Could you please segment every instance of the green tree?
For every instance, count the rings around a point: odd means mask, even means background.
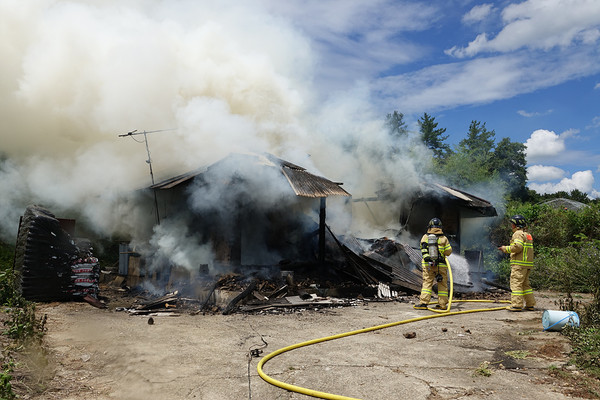
[[[490,160],[490,165],[491,169],[497,172],[499,176],[507,185],[509,192],[509,196],[514,199],[525,200],[528,194],[526,186],[527,180],[526,168],[525,145],[518,142],[511,142],[509,138],[503,138],[496,146]]]
[[[400,141],[403,139],[408,138],[408,130],[405,122],[404,121],[404,114],[397,111],[395,111],[391,114],[387,114],[385,124],[391,139],[391,144],[389,149],[388,156],[393,158],[398,156],[401,151],[401,145]]]
[[[492,181],[496,176],[490,173],[490,169],[486,162],[481,161],[484,157],[476,156],[459,148],[452,155],[448,157],[443,166],[440,165],[437,170],[438,174],[445,177],[450,185],[460,188],[467,189],[472,186],[479,183],[484,183]]]
[[[395,111],[391,114],[387,114],[386,118],[385,125],[388,129],[390,136],[394,138],[400,138],[408,135],[408,130],[406,124],[404,120],[404,114],[397,111]]]
[[[486,127],[486,123],[481,124],[481,122],[473,120],[470,125],[467,137],[459,142],[459,148],[464,151],[471,154],[476,158],[488,158],[494,149],[495,130],[488,131]]]
[[[441,175],[446,177],[451,184],[464,188],[480,183],[488,183],[498,178],[498,173],[495,171],[490,162],[493,154],[495,132],[486,130],[485,123],[482,124],[477,121],[472,121],[466,138],[460,141],[458,145],[455,149],[447,158],[443,167],[438,171]]]
[[[575,189],[570,192],[569,197],[572,200],[587,204],[591,201],[587,194],[577,189]]]
[[[442,136],[446,132],[446,128],[437,128],[438,124],[435,120],[435,118],[425,113],[418,121],[420,131],[421,139],[426,146],[433,151],[435,158],[439,161],[443,161],[451,152],[450,146],[444,142],[450,136]]]

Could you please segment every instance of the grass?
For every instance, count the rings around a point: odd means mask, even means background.
[[[483,361],[479,366],[474,372],[473,374],[476,375],[481,376],[488,377],[492,375],[492,370],[489,368],[490,364],[488,361]]]
[[[6,317],[2,317],[4,328],[1,333],[10,340],[9,344],[3,346],[2,358],[0,368],[0,400],[11,400],[19,398],[14,392],[12,382],[16,364],[14,356],[6,350],[11,349],[17,352],[31,344],[40,344],[46,329],[46,316],[37,319],[35,312],[35,304],[23,298],[18,291],[12,268],[12,262],[15,248],[0,242],[0,304]]]
[[[570,363],[574,365],[596,379],[600,379],[600,328],[594,326],[583,328],[566,328],[562,331],[571,340],[572,351]]]
[[[527,358],[530,354],[529,351],[525,350],[517,350],[513,351],[506,351],[505,354],[510,357],[516,359],[523,359]]]
[[[600,399],[600,382],[598,379],[586,374],[576,374],[576,375],[569,371],[553,365],[548,368],[548,374],[559,381],[562,388],[561,392],[569,396],[577,398],[594,399]]]
[[[5,400],[12,400],[17,398],[17,397],[13,390],[11,382],[12,378],[12,373],[14,369],[15,365],[12,359],[7,360],[3,361],[0,370],[0,399]]]

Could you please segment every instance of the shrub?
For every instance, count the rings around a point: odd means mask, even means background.
[[[46,315],[43,316],[38,320],[35,315],[35,303],[28,302],[22,307],[17,307],[9,308],[8,311],[10,319],[4,322],[7,327],[3,333],[18,342],[26,342],[32,340],[40,342],[46,329]]]
[[[578,328],[572,328],[564,329],[563,333],[570,338],[572,349],[571,363],[583,369],[588,373],[600,380],[600,328],[596,327]]]
[[[11,360],[3,360],[0,370],[0,399],[5,400],[12,400],[17,398],[17,397],[12,388],[11,379],[12,381],[12,374],[14,367],[14,362]]]

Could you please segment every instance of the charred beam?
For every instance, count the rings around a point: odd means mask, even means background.
[[[227,315],[231,313],[239,302],[246,298],[255,288],[257,284],[257,280],[253,280],[243,291],[230,302],[222,313],[223,315]]]

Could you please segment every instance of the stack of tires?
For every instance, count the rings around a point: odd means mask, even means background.
[[[66,301],[89,294],[98,295],[99,269],[97,259],[88,257],[86,253],[82,259],[81,251],[67,232],[62,229],[59,222],[50,211],[38,206],[30,206],[26,210],[21,220],[17,241],[15,263],[17,277],[23,297],[31,301]]]

